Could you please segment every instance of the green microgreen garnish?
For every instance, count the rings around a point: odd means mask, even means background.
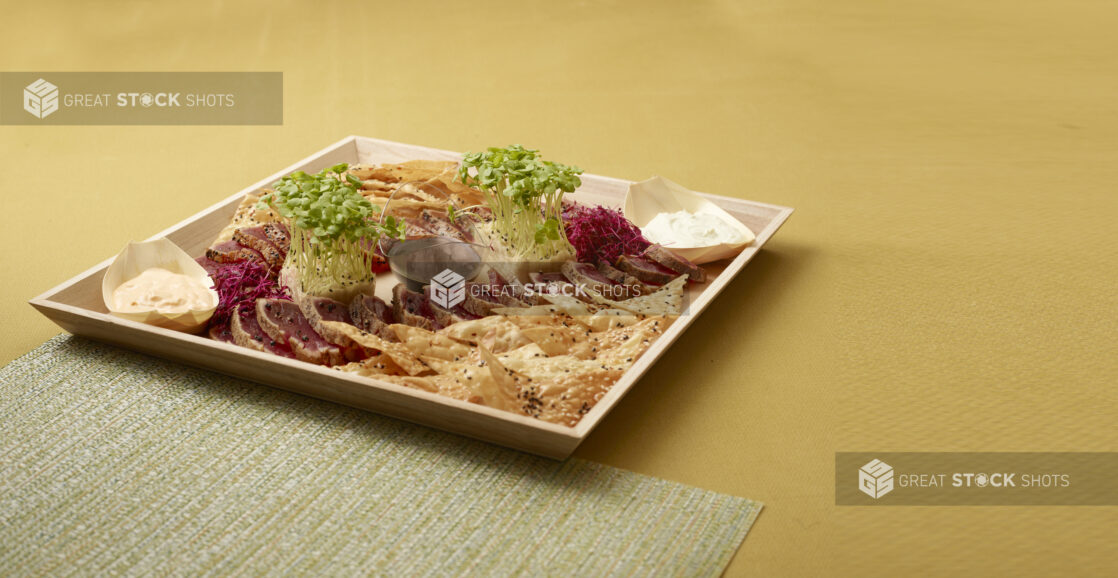
[[[391,216],[385,218],[383,224],[377,221],[381,210],[360,193],[361,180],[346,172],[348,165],[342,162],[313,175],[298,171],[273,183],[273,189],[261,198],[257,208],[272,208],[289,221],[292,240],[285,267],[293,266],[298,274],[303,292],[319,295],[345,293],[350,287],[374,281],[373,269],[375,246],[381,235],[403,238],[403,225]]]
[[[565,237],[561,218],[563,193],[574,191],[581,183],[579,168],[543,160],[537,155],[538,151],[514,144],[506,148],[489,148],[486,152],[466,153],[457,173],[459,180],[482,191],[493,214],[493,228],[500,240],[520,258],[545,260],[572,250]]]

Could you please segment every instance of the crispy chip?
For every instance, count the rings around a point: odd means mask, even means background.
[[[464,341],[476,344],[488,333],[492,330],[498,328],[504,328],[511,325],[507,320],[499,316],[488,316],[477,319],[458,322],[439,330],[439,333],[460,341]]]
[[[497,355],[504,363],[510,360],[514,362],[523,362],[548,356],[539,345],[533,343],[528,344],[502,354]]]
[[[403,375],[406,373],[391,357],[383,353],[380,353],[363,360],[349,363],[335,368],[341,371],[366,376]]]
[[[376,379],[446,396],[451,398],[474,403],[482,403],[482,398],[469,389],[463,386],[452,376],[438,374],[424,377],[408,376],[376,376]]]
[[[631,312],[619,309],[604,309],[590,315],[578,316],[575,319],[588,327],[595,332],[603,332],[618,327],[623,327],[637,323],[644,318],[644,316],[636,315]]]
[[[323,321],[322,323],[338,332],[342,333],[364,348],[379,351],[390,357],[393,361],[409,375],[417,375],[428,372],[430,368],[406,347],[402,344],[389,342],[375,335],[363,331],[352,325],[336,321]]]
[[[599,309],[572,296],[560,294],[553,294],[542,292],[539,294],[541,299],[546,301],[564,313],[573,317],[589,315]]]
[[[526,414],[548,422],[571,426],[577,424],[581,417],[594,406],[623,373],[623,369],[604,365],[596,361],[578,359],[572,356],[557,356],[559,357],[519,359],[510,357],[503,360],[504,366],[529,380],[519,382],[524,384],[521,389],[522,411]]]
[[[608,366],[626,368],[635,362],[669,326],[673,318],[663,317],[650,317],[630,326],[615,328],[607,332],[594,335],[593,339],[596,357],[598,361]]]
[[[687,279],[687,275],[681,275],[652,293],[632,298],[622,301],[613,301],[592,290],[586,290],[595,301],[620,309],[643,315],[682,315],[684,289]]]
[[[441,375],[452,377],[462,386],[481,399],[482,404],[493,408],[516,412],[518,411],[517,395],[518,391],[504,386],[505,382],[496,380],[488,365],[479,365],[475,363],[448,361],[431,357],[427,357],[422,360]],[[484,353],[483,348],[478,349]]]
[[[456,361],[464,359],[470,355],[471,350],[469,346],[444,335],[421,328],[400,324],[394,324],[389,326],[396,334],[403,345],[410,351],[416,355],[434,357],[450,361]]]
[[[589,329],[578,326],[573,327],[561,325],[557,326],[541,326],[522,328],[521,332],[529,339],[537,344],[543,351],[552,356],[570,354],[580,358],[587,358],[592,357],[590,348],[587,344],[591,333]]]
[[[230,240],[237,229],[262,225],[267,223],[280,221],[282,217],[272,209],[258,210],[257,203],[266,190],[248,192],[236,210],[231,221],[219,234],[211,245]]]
[[[531,340],[524,336],[518,326],[501,316],[494,315],[477,319],[457,322],[439,331],[450,338],[484,346],[494,353],[502,353],[529,344]]]

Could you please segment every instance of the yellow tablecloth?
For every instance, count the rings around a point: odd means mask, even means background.
[[[141,3],[8,2],[0,42],[1,70],[275,70],[284,72],[285,124],[272,127],[0,127],[0,188],[5,202],[1,362],[12,360],[57,332],[25,300],[118,251],[127,240],[145,238],[344,135],[358,134],[461,151],[518,142],[599,174],[638,179],[657,173],[699,190],[794,206],[792,220],[578,451],[580,457],[767,503],[767,510],[729,569],[729,575],[912,574],[1088,574],[1117,569],[1115,508],[835,508],[834,451],[1089,451],[1118,449],[1118,362],[1114,356],[1118,234],[1118,51],[1113,32],[1118,7],[1100,2],[952,2],[530,3],[226,3],[157,6]]]

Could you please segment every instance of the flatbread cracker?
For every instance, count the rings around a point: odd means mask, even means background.
[[[507,358],[503,361],[505,367],[514,371],[519,375],[529,378],[521,388],[522,412],[547,422],[570,426],[576,425],[583,415],[591,409],[620,377],[625,371],[621,368],[609,367],[593,360],[581,360],[569,355],[542,359],[532,359],[522,360]]]
[[[518,391],[504,386],[504,381],[498,382],[495,378],[488,365],[479,365],[475,363],[457,362],[427,357],[422,360],[440,374],[454,378],[463,387],[480,398],[481,404],[506,411],[519,412],[519,405],[517,401]],[[479,351],[485,351],[482,347]]]
[[[457,361],[466,359],[471,354],[471,348],[467,345],[451,338],[422,328],[401,324],[393,324],[388,327],[394,331],[400,341],[408,350],[416,355],[434,357],[450,361]]]
[[[623,327],[637,323],[645,317],[622,309],[603,309],[593,314],[575,317],[575,320],[585,325],[595,332],[603,332],[618,327]]]
[[[683,298],[687,275],[681,275],[652,293],[632,298],[622,301],[613,301],[592,290],[587,291],[595,301],[616,308],[625,310],[642,315],[681,315],[683,308]]]
[[[573,317],[585,316],[593,313],[599,309],[572,296],[560,294],[553,294],[542,292],[538,294],[542,300],[546,301],[564,313]]]
[[[560,325],[556,326],[537,326],[520,329],[523,335],[535,343],[546,353],[551,356],[570,354],[580,358],[588,358],[592,357],[588,342],[591,334],[590,330],[579,326],[574,327]]]
[[[257,226],[282,220],[282,216],[272,209],[258,210],[257,205],[260,199],[268,190],[249,191],[236,210],[231,221],[218,235],[211,245],[230,240],[237,229]]]
[[[345,335],[364,348],[379,351],[390,357],[395,363],[409,375],[418,375],[429,372],[430,368],[417,356],[402,344],[389,342],[373,334],[367,333],[352,325],[337,321],[323,321],[322,323]]]
[[[481,403],[483,399],[471,390],[461,385],[453,376],[437,374],[429,376],[376,376],[376,379],[452,398],[473,403]]]
[[[378,353],[366,359],[335,367],[337,370],[349,373],[353,373],[364,376],[404,375],[406,372],[387,355],[383,353]]]

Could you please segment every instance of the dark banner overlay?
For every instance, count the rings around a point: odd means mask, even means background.
[[[281,72],[0,72],[0,125],[279,125],[283,123],[283,81]]]
[[[990,452],[970,453],[836,452],[835,467],[836,483],[835,504],[841,506],[897,506],[1100,505],[1118,505],[1118,453],[1066,452]]]

